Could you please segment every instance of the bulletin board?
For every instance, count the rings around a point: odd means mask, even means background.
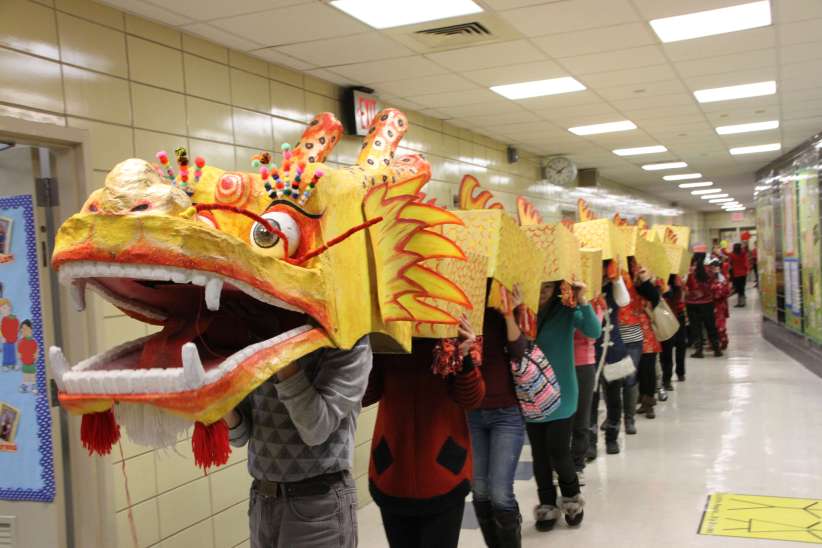
[[[778,321],[777,303],[776,250],[774,214],[774,207],[769,197],[761,200],[757,207],[756,213],[757,217],[757,258],[759,277],[759,287],[762,310],[764,316],[774,321]]]
[[[822,343],[822,261],[820,241],[820,203],[819,180],[817,171],[814,167],[802,169],[798,172],[799,212],[799,233],[801,276],[802,281],[803,327],[805,334],[814,341]],[[817,155],[814,152],[813,165]]]

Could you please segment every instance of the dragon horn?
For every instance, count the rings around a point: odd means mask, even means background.
[[[317,162],[323,162],[327,156],[339,141],[343,131],[343,127],[333,114],[326,112],[317,115],[310,123],[291,153],[292,157],[297,163],[302,162],[312,163]]]
[[[381,166],[388,166],[394,156],[394,152],[408,129],[407,116],[397,109],[388,108],[383,110],[374,118],[364,143],[357,162],[359,166],[368,169],[375,169]]]

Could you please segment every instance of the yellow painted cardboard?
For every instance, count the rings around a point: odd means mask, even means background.
[[[637,239],[635,248],[636,250],[635,256],[638,263],[649,271],[653,277],[658,277],[667,280],[671,268],[665,248],[659,243],[649,241],[641,237]]]
[[[522,230],[534,244],[546,254],[546,261],[543,268],[542,281],[558,281],[563,280],[572,281],[581,277],[580,263],[581,259],[579,242],[572,232],[562,223],[520,226]]]
[[[653,230],[657,234],[661,241],[665,242],[665,232],[666,228],[670,228],[673,231],[677,238],[677,243],[680,247],[689,248],[690,244],[690,236],[691,230],[689,226],[675,225],[654,225]]]
[[[637,250],[636,251],[637,242],[640,238],[638,227],[634,226],[622,225],[624,226],[616,226],[617,230],[620,236],[621,249],[620,254],[625,257],[632,256],[636,256]]]
[[[623,269],[627,269],[627,256],[622,249],[624,245],[616,226],[610,219],[597,219],[595,220],[583,221],[574,224],[574,234],[579,240],[582,247],[597,248],[602,250],[602,260],[612,259],[619,256],[620,260],[620,265]]]
[[[685,248],[671,244],[662,244],[665,250],[669,260],[671,273],[674,273],[684,277],[688,273],[692,254]]]
[[[509,290],[513,289],[514,284],[519,284],[522,291],[524,304],[533,311],[538,310],[539,293],[543,272],[541,266],[547,262],[546,253],[538,248],[526,235],[512,218],[500,209],[474,210],[453,212],[463,221],[463,225],[448,225],[444,227],[444,235],[458,243],[466,253],[475,253],[488,257],[487,277],[495,279],[504,287]],[[496,306],[490,299],[495,295],[493,291],[489,298],[488,306]]]
[[[717,493],[709,495],[698,531],[701,535],[798,542],[822,545],[822,500],[737,494],[733,493]]]
[[[586,248],[580,248],[580,280],[586,284],[586,298],[590,300],[598,296],[601,292],[603,272],[602,261],[602,249]]]

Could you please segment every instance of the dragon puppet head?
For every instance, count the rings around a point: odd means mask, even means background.
[[[381,343],[408,350],[415,324],[457,322],[439,303],[447,302],[470,307],[463,290],[424,264],[427,260],[464,260],[462,251],[439,227],[462,222],[456,216],[432,204],[422,204],[420,190],[430,177],[430,166],[419,156],[395,157],[394,152],[407,129],[407,117],[390,108],[377,115],[363,146],[356,166],[337,168],[322,163],[342,135],[342,125],[329,113],[317,115],[293,149],[284,145],[281,165],[275,166],[268,152],[255,157],[256,174],[207,167],[200,157],[191,167],[185,149],[176,150],[179,174],[170,167],[166,153],[158,154],[161,166],[133,158],[120,163],[107,176],[104,187],[93,192],[80,212],[67,219],[58,232],[52,263],[62,283],[67,285],[79,310],[85,307],[85,289],[92,289],[131,318],[156,326],[154,334],[136,339],[70,366],[59,347],[50,349],[51,365],[64,407],[84,416],[83,435],[93,436],[98,427],[84,421],[88,415],[104,415],[110,427],[115,415],[136,442],[157,434],[137,432],[149,413],[182,428],[213,425],[250,392],[290,362],[322,347],[350,348],[363,336],[375,333]],[[91,442],[86,446],[104,453],[110,444]]]

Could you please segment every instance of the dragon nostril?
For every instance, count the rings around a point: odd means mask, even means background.
[[[139,204],[133,207],[130,211],[133,212],[145,211],[145,210],[149,209],[149,205],[145,203],[141,204]]]

